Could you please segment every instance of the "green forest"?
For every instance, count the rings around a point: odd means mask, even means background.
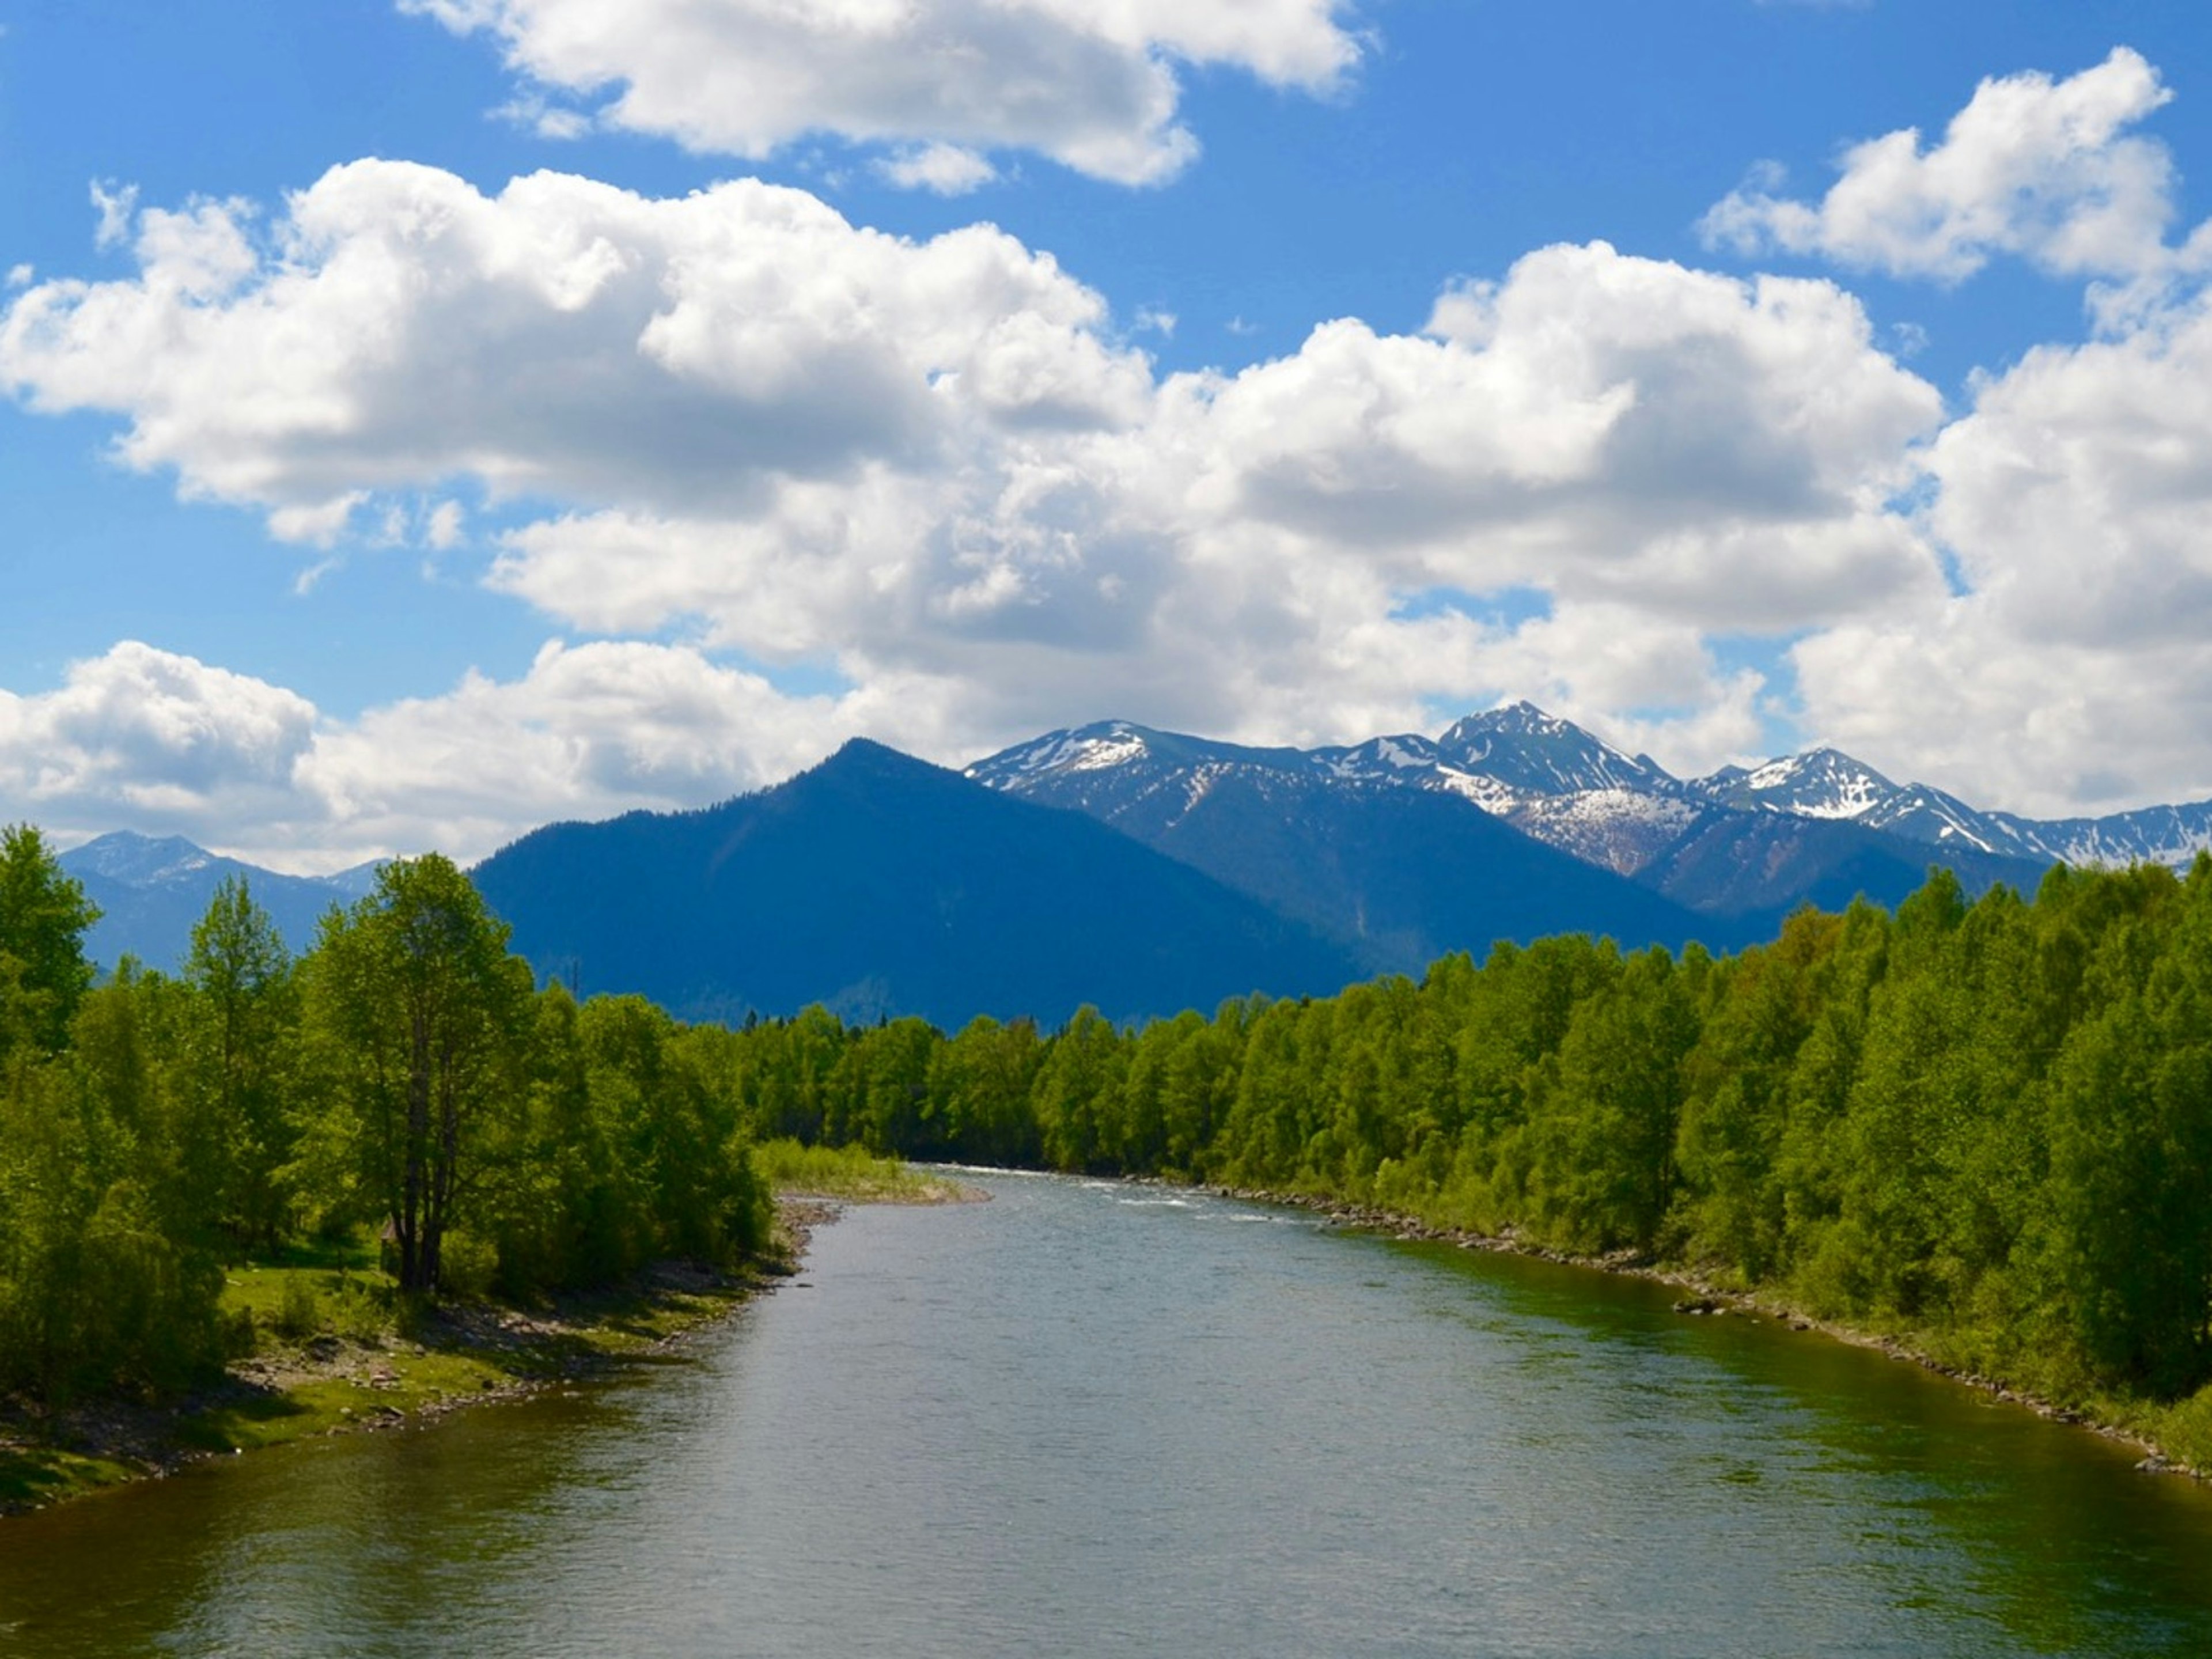
[[[0,831],[0,1393],[49,1403],[112,1390],[154,1395],[182,1388],[252,1346],[256,1334],[220,1308],[226,1267],[310,1239],[376,1236],[399,1295],[527,1297],[550,1290],[609,1283],[666,1256],[733,1265],[762,1249],[772,1216],[732,1100],[706,1085],[713,1039],[634,998],[576,1002],[557,986],[542,992],[464,873],[438,855],[386,866],[373,895],[326,915],[312,949],[295,961],[243,884],[220,889],[175,978],[125,964],[100,984],[81,947],[94,912],[33,829]]]
[[[728,1260],[760,1244],[768,1203],[747,1148],[778,1138],[931,1159],[1170,1178],[1346,1201],[1579,1255],[1678,1265],[2063,1401],[2186,1401],[2212,1380],[2212,870],[2052,871],[2031,900],[2001,887],[1971,906],[1942,872],[1898,908],[1798,913],[1774,941],[1723,958],[1558,937],[1293,1002],[1254,997],[1125,1030],[1085,1010],[1057,1031],[980,1018],[951,1036],[915,1018],[854,1028],[819,1008],[743,1028],[682,1024],[641,1001],[538,988],[459,871],[435,857],[388,866],[374,895],[327,918],[312,950],[289,961],[243,888],[223,890],[176,979],[128,967],[97,986],[79,948],[88,908],[33,830],[7,832],[0,891],[0,1388],[20,1391],[170,1386],[225,1350],[215,1294],[225,1261],[319,1229],[383,1227],[394,1273],[413,1294],[503,1294],[605,1280],[664,1254]]]
[[[1395,976],[1308,1001],[1242,1000],[1124,1031],[1086,1012],[1054,1035],[981,1018],[948,1039],[915,1021],[848,1031],[822,1012],[714,1038],[727,1091],[757,1133],[847,1140],[915,1157],[1150,1175],[1366,1204],[1429,1223],[1588,1255],[1674,1265],[1857,1328],[1899,1334],[1940,1362],[2066,1400],[2180,1401],[2212,1381],[2212,858],[2180,879],[2164,868],[2051,872],[2031,902],[2001,886],[1972,906],[1944,872],[1898,908],[1796,914],[1773,942],[1718,959],[1698,950],[1628,953],[1578,935],[1441,959],[1417,982]]]

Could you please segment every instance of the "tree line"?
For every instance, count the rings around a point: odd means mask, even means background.
[[[931,1159],[1168,1177],[1344,1200],[1583,1254],[1674,1261],[1844,1322],[1905,1331],[1942,1359],[2067,1396],[2100,1389],[2171,1401],[2212,1381],[2212,859],[2191,870],[2052,871],[2031,900],[2000,887],[1972,905],[1943,872],[1898,908],[1799,912],[1772,942],[1721,957],[1559,936],[1294,1001],[1255,996],[1126,1029],[1085,1008],[1057,1030],[981,1017],[951,1036],[914,1018],[851,1026],[819,1007],[743,1026],[683,1025],[641,1000],[538,989],[461,872],[435,857],[387,867],[375,895],[328,918],[312,951],[290,961],[242,887],[219,896],[175,978],[126,968],[97,987],[77,948],[88,909],[30,831],[0,842],[0,1388],[33,1389],[171,1378],[221,1346],[214,1302],[222,1262],[320,1228],[384,1228],[402,1281],[420,1292],[488,1285],[512,1294],[613,1277],[658,1255],[731,1258],[761,1241],[767,1205],[745,1148],[776,1138]]]
[[[1552,1248],[1691,1265],[1724,1285],[1776,1291],[1819,1316],[1906,1333],[1941,1359],[2069,1397],[2100,1389],[2172,1401],[2212,1382],[2212,859],[2180,878],[2160,867],[2050,872],[2032,901],[2001,886],[1972,905],[1942,871],[1892,913],[1872,905],[1795,915],[1773,942],[1732,954],[1632,952],[1578,935],[1439,959],[1419,981],[1387,977],[1322,1000],[1244,999],[1123,1030],[1085,1009],[1056,1033],[982,1018],[948,1037],[914,1019],[850,1030],[821,1010],[707,1038],[706,1050],[753,1133],[866,1146],[911,1157],[1146,1175],[1344,1200]]]
[[[82,946],[96,912],[32,828],[0,830],[0,1392],[51,1401],[104,1389],[173,1389],[209,1372],[240,1343],[219,1309],[226,1266],[317,1236],[378,1233],[401,1292],[426,1297],[455,1289],[514,1296],[612,1281],[661,1256],[733,1264],[766,1244],[770,1209],[731,1101],[708,1087],[703,1037],[635,997],[575,1001],[557,984],[541,991],[463,872],[437,855],[386,866],[372,895],[326,915],[311,949],[295,959],[242,881],[221,887],[173,977],[125,963],[100,983]]]

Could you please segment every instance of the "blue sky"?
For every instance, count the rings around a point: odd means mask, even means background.
[[[0,819],[173,831],[294,868],[434,845],[471,857],[545,818],[700,803],[782,777],[858,732],[955,763],[1052,726],[1115,715],[1253,741],[1348,741],[1524,696],[1687,773],[1820,740],[1985,804],[2055,815],[2212,794],[2212,31],[2185,4],[1497,3],[1310,0],[828,0],[794,10],[761,0],[325,0],[0,2]]]

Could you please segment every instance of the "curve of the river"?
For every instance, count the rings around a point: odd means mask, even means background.
[[[1308,1217],[1156,1188],[992,1176],[993,1203],[932,1209],[858,1208],[817,1233],[802,1279],[700,1340],[685,1359],[617,1383],[470,1413],[428,1429],[319,1440],[0,1523],[0,1654],[608,1656],[1123,1655],[2072,1656],[2212,1653],[2212,1493],[2134,1473],[2129,1453],[1873,1354],[1765,1323],[1677,1317],[1662,1287],[1547,1264],[1331,1231]]]

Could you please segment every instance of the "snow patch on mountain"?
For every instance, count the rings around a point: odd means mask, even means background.
[[[2037,822],[2001,813],[1987,815],[1996,826],[2041,856],[2075,865],[2120,866],[2133,862],[2159,863],[2185,872],[2201,853],[2212,849],[2212,800],[2148,808],[2102,817]]]
[[[1458,796],[1495,816],[1509,817],[1516,808],[1535,798],[1511,789],[1496,779],[1440,765],[1433,777],[1433,787]]]
[[[1774,759],[1748,771],[1731,768],[1700,781],[1703,792],[1721,805],[1741,810],[1781,811],[1802,817],[1860,821],[1900,794],[1898,786],[1871,768],[1834,749],[1821,747],[1798,756]]]
[[[1648,865],[1659,852],[1681,836],[1709,810],[1681,798],[1650,795],[1627,789],[1601,789],[1550,797],[1528,797],[1502,814],[1518,830],[1585,861],[1631,877]]]
[[[1145,757],[1148,751],[1142,731],[1122,721],[1110,721],[1073,730],[1058,731],[1005,751],[969,769],[969,775],[1004,788],[1006,780],[1067,772],[1099,771],[1122,766]]]

